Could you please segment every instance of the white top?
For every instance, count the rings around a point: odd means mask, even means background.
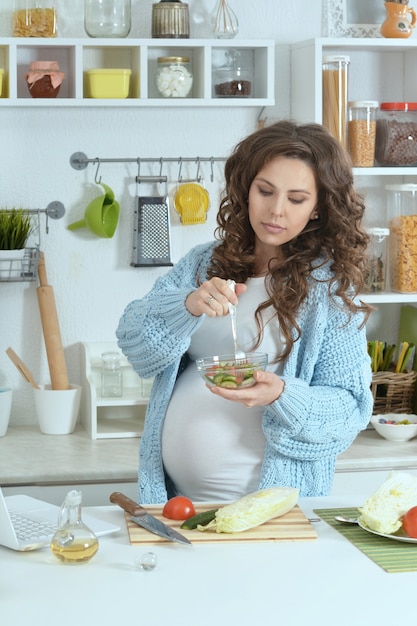
[[[178,380],[166,415],[162,437],[162,450],[164,466],[175,485],[177,492],[190,498],[194,501],[215,501],[234,500],[258,488],[260,472],[265,442],[261,424],[262,407],[247,408],[240,404],[224,400],[210,393],[192,361]],[[234,350],[230,316],[212,318],[206,317],[197,332],[193,335],[189,351],[191,360],[210,355],[232,354]],[[248,290],[240,296],[236,312],[238,344],[246,353],[250,351],[257,333],[254,313],[259,303],[268,299],[263,278],[252,278],[247,281]],[[272,307],[264,312],[263,319],[267,321],[263,339],[257,351],[269,353],[269,369],[276,369],[276,365],[271,365],[279,348],[280,338],[277,319]]]

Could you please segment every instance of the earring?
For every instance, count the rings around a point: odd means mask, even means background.
[[[319,218],[319,214],[317,213],[312,217],[316,220],[320,219]]]

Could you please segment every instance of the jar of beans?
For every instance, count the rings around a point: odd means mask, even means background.
[[[375,158],[378,164],[384,166],[417,166],[417,102],[385,102],[380,104],[380,110],[377,117]]]
[[[214,70],[213,79],[214,77],[214,96],[222,98],[249,97],[252,95],[252,78],[250,69],[244,63],[241,59],[240,51],[235,49],[230,49],[225,52],[226,61],[225,65],[221,66]]]
[[[376,122],[376,112],[378,108],[378,102],[374,101],[353,101],[348,103],[348,149],[352,159],[352,163],[354,167],[370,167],[374,166],[375,154]]]

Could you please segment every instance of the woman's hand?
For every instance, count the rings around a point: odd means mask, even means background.
[[[284,390],[284,381],[273,372],[259,371],[255,371],[254,376],[257,384],[249,388],[233,389],[229,389],[216,386],[209,387],[210,391],[214,394],[235,402],[241,402],[245,407],[263,406],[267,406],[279,398]]]
[[[248,288],[242,283],[236,284],[236,293],[231,289],[226,280],[216,277],[208,281],[204,282],[198,289],[190,293],[186,299],[185,304],[188,311],[193,315],[198,317],[204,314],[210,317],[223,316],[229,314],[229,303],[237,305],[239,296]]]

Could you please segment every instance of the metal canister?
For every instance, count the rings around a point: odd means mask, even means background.
[[[188,4],[176,0],[169,2],[163,0],[152,5],[152,38],[189,38],[190,34],[189,19],[189,9]]]

